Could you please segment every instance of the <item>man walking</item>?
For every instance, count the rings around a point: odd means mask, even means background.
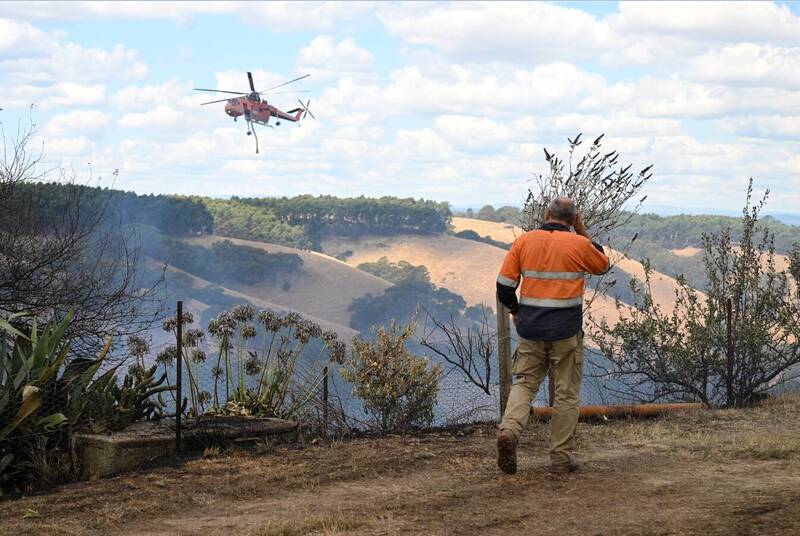
[[[601,246],[591,241],[572,201],[564,196],[550,202],[545,215],[546,222],[540,229],[527,232],[516,239],[506,257],[497,280],[497,293],[501,302],[511,313],[520,339],[512,371],[513,383],[498,434],[498,465],[503,472],[513,475],[517,470],[516,446],[529,418],[531,402],[548,370],[552,370],[555,384],[554,410],[550,425],[550,447],[551,469],[555,472],[573,472],[579,468],[574,456],[574,438],[578,420],[578,405],[583,363],[582,310],[585,272],[598,276],[609,269],[609,261]],[[515,292],[520,287],[519,301]],[[570,232],[570,226],[574,227],[575,233]]]

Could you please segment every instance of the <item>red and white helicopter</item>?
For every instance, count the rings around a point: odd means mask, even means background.
[[[205,105],[222,102],[226,102],[225,113],[236,121],[240,116],[244,116],[248,128],[247,135],[253,135],[256,142],[256,153],[258,153],[258,139],[253,125],[257,124],[272,128],[274,127],[268,123],[271,117],[276,117],[275,125],[279,127],[282,119],[293,122],[298,122],[308,115],[315,118],[309,109],[310,99],[305,104],[298,100],[300,107],[285,112],[270,104],[261,96],[270,93],[279,88],[309,77],[310,73],[260,92],[256,92],[251,71],[247,73],[250,89],[250,93],[213,89],[195,88],[196,91],[212,92],[239,95],[239,97],[232,97],[206,102],[200,105]],[[296,90],[278,92],[273,94],[304,92],[308,90]]]

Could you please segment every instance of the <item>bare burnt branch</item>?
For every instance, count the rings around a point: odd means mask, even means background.
[[[580,134],[569,142],[569,155],[567,163],[545,150],[546,159],[549,165],[549,173],[533,177],[523,211],[521,225],[526,230],[537,228],[544,223],[544,215],[549,201],[558,196],[567,196],[573,200],[587,228],[598,241],[607,242],[613,238],[613,232],[626,224],[638,210],[645,198],[636,200],[642,188],[652,176],[652,164],[635,174],[631,171],[632,165],[616,167],[619,157],[616,151],[604,153],[602,149],[603,135],[597,137],[577,163],[573,166],[576,150],[581,143]]]
[[[486,308],[483,308],[483,318],[477,326],[471,325],[463,326],[452,316],[446,321],[440,320],[426,310],[426,320],[424,332],[419,341],[422,346],[427,348],[463,374],[467,380],[475,385],[490,396],[492,362],[496,345],[496,333],[492,326]]]
[[[631,164],[618,166],[619,154],[615,151],[603,152],[602,147],[603,134],[597,137],[574,166],[575,151],[582,143],[580,133],[573,139],[569,139],[569,155],[566,163],[558,157],[545,149],[545,157],[549,167],[549,174],[533,176],[523,209],[520,223],[525,231],[538,228],[543,224],[547,207],[553,198],[563,196],[571,198],[587,229],[595,241],[613,246],[614,250],[607,252],[612,267],[616,265],[628,252],[636,236],[629,240],[619,241],[614,232],[625,226],[642,206],[647,196],[639,197],[643,187],[652,176],[650,164],[634,175]],[[607,274],[592,277],[595,282],[593,292],[588,293],[584,305],[590,311],[596,296],[606,294],[616,282]]]
[[[160,279],[144,282],[140,267],[139,240],[132,227],[113,220],[108,210],[109,196],[99,198],[78,183],[75,174],[62,169],[43,169],[43,152],[31,151],[36,129],[32,126],[11,138],[3,134],[3,149],[0,164],[0,314],[29,313],[45,320],[61,317],[71,308],[75,307],[75,316],[70,328],[74,352],[92,352],[111,335],[121,336],[140,332],[147,328],[161,307],[156,292]],[[46,189],[49,179],[60,184],[57,189]]]

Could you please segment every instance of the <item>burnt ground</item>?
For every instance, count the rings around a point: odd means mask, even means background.
[[[800,535],[800,396],[777,399],[756,409],[707,411],[644,421],[620,421],[578,426],[583,471],[569,475],[551,475],[547,472],[546,433],[541,423],[533,426],[520,445],[520,473],[506,477],[495,468],[494,429],[488,425],[422,436],[356,440],[298,447],[275,447],[265,444],[249,449],[232,449],[215,456],[186,459],[182,463],[97,481],[65,485],[43,494],[0,502],[0,533],[20,535],[193,534],[247,535],[362,534],[490,535],[514,533],[544,535]]]

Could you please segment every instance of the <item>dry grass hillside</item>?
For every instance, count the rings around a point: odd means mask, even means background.
[[[520,470],[514,477],[501,474],[495,464],[494,426],[486,425],[424,435],[277,447],[264,442],[251,449],[231,448],[216,456],[186,458],[174,465],[107,479],[63,486],[50,493],[0,502],[0,533],[21,536],[169,535],[282,536],[329,535],[402,535],[457,536],[529,534],[544,536],[659,536],[800,535],[800,399],[797,395],[770,401],[754,409],[706,411],[654,419],[577,425],[578,457],[583,463],[582,471],[564,476],[547,473],[546,429],[537,422],[520,443]]]
[[[340,255],[347,252],[352,252],[345,261],[354,267],[364,262],[374,262],[385,256],[390,262],[406,261],[416,265],[424,265],[429,269],[432,282],[438,286],[446,288],[464,297],[469,306],[482,304],[495,309],[495,293],[497,273],[506,253],[503,249],[487,244],[446,235],[423,236],[419,235],[398,235],[390,237],[370,237],[358,239],[333,238],[323,242],[323,249],[331,255]],[[617,322],[619,315],[613,300],[605,296],[597,296],[591,305],[596,316],[606,318],[612,326]]]
[[[293,310],[300,312],[308,319],[318,324],[324,329],[336,332],[342,340],[348,340],[358,332],[348,326],[334,322],[324,318],[316,316],[301,309],[297,309],[285,306],[263,299],[259,297],[218,285],[179,269],[169,266],[167,270],[167,280],[170,273],[180,273],[190,278],[195,289],[201,289],[211,286],[218,288],[226,295],[241,301],[251,303],[255,308],[286,312]],[[184,310],[191,312],[194,316],[197,327],[206,328],[198,322],[210,305],[196,299],[189,299],[184,301]],[[151,333],[153,347],[160,347],[173,343],[173,337],[156,328]],[[157,266],[161,265],[155,261],[151,260]]]
[[[500,242],[511,243],[520,235],[525,232],[520,227],[509,224],[469,218],[453,217],[451,222],[454,232],[459,232],[471,230],[482,236],[487,237]]]
[[[775,253],[774,258],[775,266],[776,270],[781,271],[785,273],[789,273],[790,263],[789,257],[783,254]],[[669,250],[676,255],[686,257],[692,257],[701,254],[703,250],[700,248],[690,247],[679,249],[675,249]],[[792,293],[796,292],[796,282],[792,279],[790,279],[789,283]],[[768,265],[768,260],[765,255],[765,257],[761,259],[762,268],[767,269]]]
[[[676,292],[679,287],[678,282],[673,278],[657,271],[652,271],[650,277],[650,288],[654,302],[664,311],[669,313],[674,312]],[[640,282],[644,282],[646,278],[644,266],[640,262],[624,256],[619,252],[614,250],[610,250],[610,254],[616,263],[616,267],[625,272],[631,277]]]
[[[695,247],[688,246],[683,248],[678,249],[674,249],[668,250],[672,253],[678,256],[683,257],[692,257],[698,255],[703,249]]]
[[[304,261],[302,273],[290,278],[290,290],[284,289],[283,284],[251,286],[235,285],[225,291],[231,295],[239,293],[253,303],[268,303],[277,309],[293,309],[335,326],[337,332],[343,333],[349,330],[350,313],[348,309],[353,299],[369,293],[379,295],[392,284],[354,267],[364,262],[374,262],[385,256],[390,262],[404,261],[428,267],[433,283],[462,295],[469,305],[484,304],[494,308],[496,275],[505,255],[505,250],[491,245],[447,235],[405,235],[365,237],[357,239],[339,237],[326,239],[322,244],[325,254],[298,250],[286,247],[247,240],[229,239],[237,244],[251,246],[270,252],[297,253]],[[523,232],[521,228],[508,224],[456,217],[452,222],[454,232],[469,230],[501,242],[510,243]],[[675,279],[655,270],[651,275],[651,288],[656,303],[666,312],[673,311],[677,284]],[[606,318],[612,326],[620,317],[613,300],[604,296],[596,296],[591,304],[594,318]],[[610,254],[617,263],[617,267],[639,282],[644,281],[644,269],[641,263],[612,250]],[[225,237],[194,237],[190,242],[208,245]],[[783,255],[776,256],[779,269],[786,269],[789,260]],[[674,253],[687,256],[699,254],[692,247]],[[343,263],[333,256],[346,259]]]
[[[303,259],[302,271],[290,278],[290,289],[285,290],[281,281],[274,285],[231,285],[231,290],[250,297],[259,302],[275,304],[278,309],[293,309],[306,315],[327,321],[342,326],[348,326],[351,315],[348,308],[354,299],[369,293],[381,295],[391,284],[377,277],[352,267],[334,258],[319,253],[301,250],[260,242],[214,236],[193,238],[189,241],[196,244],[208,245],[221,240],[230,240],[236,244],[254,247],[269,252],[295,253]]]
[[[347,252],[353,252],[345,259],[352,267],[365,262],[374,262],[385,256],[391,262],[407,261],[415,265],[425,265],[430,273],[432,282],[438,286],[447,288],[461,295],[470,305],[483,303],[495,307],[495,283],[499,267],[506,253],[501,249],[490,245],[446,235],[418,235],[406,234],[393,236],[366,237],[360,239],[334,238],[323,241],[322,246],[324,251],[331,255],[338,256]]]

